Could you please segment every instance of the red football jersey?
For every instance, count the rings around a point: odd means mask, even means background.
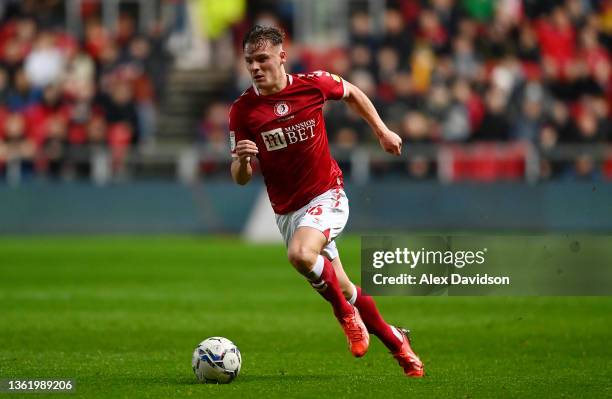
[[[330,189],[343,186],[342,173],[337,163],[331,156],[322,111],[323,104],[327,99],[338,100],[347,96],[347,89],[342,78],[327,72],[318,71],[313,73],[287,75],[287,86],[281,91],[272,95],[260,95],[254,85],[248,89],[235,101],[230,110],[229,124],[230,134],[230,148],[235,158],[235,143],[247,139],[256,143],[259,150],[258,158],[271,203],[276,214],[284,214],[297,210],[319,195]]]

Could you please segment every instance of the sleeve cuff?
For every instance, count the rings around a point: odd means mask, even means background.
[[[349,93],[348,86],[347,88],[346,82],[343,78],[342,80],[343,92],[342,99],[344,99],[348,97]]]

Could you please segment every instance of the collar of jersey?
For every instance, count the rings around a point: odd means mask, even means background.
[[[286,74],[288,81],[288,86],[292,84],[293,80],[293,79],[292,75],[288,74]],[[259,96],[260,96],[260,93],[254,83],[252,86],[256,95]],[[279,93],[275,93],[271,95],[274,95]],[[282,93],[282,90],[281,91]]]

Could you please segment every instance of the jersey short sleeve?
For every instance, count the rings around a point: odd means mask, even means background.
[[[248,132],[245,128],[240,117],[240,113],[237,108],[236,104],[233,104],[230,109],[229,114],[229,138],[230,150],[232,157],[237,157],[235,150],[236,150],[236,143],[242,140],[250,139]]]
[[[315,84],[322,92],[325,98],[325,99],[338,100],[345,98],[348,94],[348,89],[346,86],[345,82],[340,76],[323,71],[317,71],[312,73],[312,80]]]

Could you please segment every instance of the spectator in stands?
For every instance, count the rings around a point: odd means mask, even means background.
[[[516,52],[518,57],[521,61],[526,62],[537,63],[541,61],[541,56],[540,49],[538,45],[536,34],[534,30],[531,25],[526,23],[521,26],[519,40]]]
[[[458,77],[469,79],[473,79],[480,66],[480,62],[475,52],[474,45],[467,37],[460,36],[453,41],[453,61],[454,71]]]
[[[0,66],[0,105],[5,105],[8,99],[10,80],[9,76],[6,70]]]
[[[74,91],[66,91],[69,103],[69,112],[68,116],[70,121],[72,131],[70,135],[71,137],[70,141],[80,143],[84,141],[86,136],[85,131],[85,127],[91,118],[95,116],[103,113],[103,109],[95,103],[95,87],[93,83],[83,80],[74,86]]]
[[[471,125],[469,103],[471,99],[471,92],[469,86],[465,80],[457,80],[452,87],[453,91],[447,111],[441,123],[441,138],[447,142],[454,142],[467,141],[470,135]]]
[[[136,34],[136,29],[134,17],[126,12],[121,12],[118,17],[116,29],[114,33],[114,41],[120,48],[124,49],[128,49],[130,42]]]
[[[330,102],[326,108],[325,113],[327,121],[337,128],[341,128],[346,127],[350,128],[349,132],[354,132],[359,135],[356,137],[357,141],[362,142],[371,138],[364,137],[364,133],[367,125],[357,114],[351,111],[340,103],[336,102]],[[374,77],[368,72],[364,70],[356,70],[349,75],[349,80],[360,87],[364,93],[370,97],[375,99],[376,91],[376,83]],[[373,103],[378,107],[378,101],[373,99]],[[349,140],[348,137],[344,137],[343,140]]]
[[[554,11],[539,22],[536,27],[539,41],[545,62],[550,63],[557,72],[557,76],[563,76],[566,72],[567,68],[574,58],[576,49],[575,46],[575,30],[571,23],[566,9],[561,6],[557,6]]]
[[[432,11],[435,13],[437,18],[440,22],[441,26],[445,27],[447,33],[451,35],[456,33],[459,19],[459,11],[455,4],[456,0],[431,0]]]
[[[400,57],[397,51],[392,46],[384,46],[376,52],[376,66],[375,71],[378,84],[377,96],[382,100],[386,102],[392,102],[394,98],[394,93],[393,82],[399,70],[400,64]]]
[[[430,121],[425,114],[421,112],[411,111],[406,114],[402,122],[400,133],[400,136],[408,143],[426,143],[432,141],[431,132],[431,125]]]
[[[590,153],[583,153],[578,155],[573,164],[569,169],[566,175],[566,177],[572,180],[587,181],[596,181],[601,180],[601,172],[599,166],[595,161]]]
[[[152,24],[146,37],[149,43],[150,49],[148,54],[149,64],[148,74],[153,83],[155,96],[157,100],[163,97],[165,91],[168,72],[168,67],[171,62],[171,55],[166,45],[167,33],[161,20],[157,20]]]
[[[70,55],[67,62],[62,80],[66,94],[71,97],[77,97],[85,87],[88,91],[90,86],[94,85],[96,74],[96,66],[91,56],[80,48],[79,50]]]
[[[429,44],[436,54],[446,53],[448,49],[447,48],[449,37],[448,30],[441,24],[437,13],[429,9],[424,9],[419,16],[419,29],[417,32],[417,38],[426,42]]]
[[[85,26],[84,49],[91,57],[97,61],[100,60],[103,50],[107,48],[112,42],[110,33],[108,32],[97,18],[90,18],[85,22]]]
[[[605,128],[603,121],[598,120],[597,116],[591,109],[583,109],[577,119],[578,137],[579,142],[584,143],[592,143],[592,144],[605,142],[607,138]]]
[[[417,155],[409,158],[408,162],[406,164],[406,170],[408,175],[411,179],[418,180],[422,180],[429,179],[433,177],[433,173],[432,162],[425,157],[421,155]]]
[[[41,98],[41,90],[32,87],[26,73],[23,69],[18,69],[15,74],[14,84],[9,91],[7,98],[7,106],[13,111],[19,112],[24,111],[29,107],[38,103]]]
[[[52,83],[56,83],[62,75],[65,64],[65,56],[56,45],[55,41],[56,37],[52,33],[43,31],[38,36],[34,44],[33,48],[25,59],[24,64],[25,71],[28,78],[34,88],[43,88]]]
[[[22,177],[28,177],[33,171],[36,148],[35,144],[26,134],[26,125],[24,117],[18,113],[12,113],[5,119],[4,133],[4,137],[0,144],[0,160],[12,167],[16,168]]]
[[[28,49],[27,43],[20,42],[17,38],[11,37],[6,40],[3,47],[2,58],[2,66],[8,73],[11,79],[13,81],[18,70],[22,68],[22,64]]]
[[[399,125],[405,113],[412,109],[419,109],[422,105],[422,100],[415,90],[412,75],[407,70],[400,70],[395,76],[393,80],[394,90],[394,100],[386,105],[382,110],[385,118],[389,120],[392,125]]]
[[[151,44],[147,38],[143,36],[136,36],[131,41],[129,47],[129,51],[122,64],[124,69],[128,72],[134,91],[134,97],[138,118],[138,125],[140,128],[140,138],[149,141],[151,140],[154,134],[156,121],[155,116],[155,89],[154,84],[151,78],[154,68],[155,63],[151,56]]]
[[[438,84],[432,86],[431,92],[426,101],[426,107],[425,111],[430,122],[431,129],[430,133],[432,137],[439,138],[441,131],[441,126],[445,124],[445,120],[449,115],[451,108],[451,95],[446,85]]]
[[[48,133],[48,124],[51,119],[61,119],[65,122],[68,120],[70,111],[63,97],[60,85],[55,84],[46,86],[43,91],[42,99],[39,103],[31,105],[24,113],[28,121],[28,136],[33,139],[35,143],[39,146],[44,142]]]
[[[362,45],[367,47],[372,50],[376,49],[377,44],[371,31],[370,18],[366,12],[358,11],[351,16],[350,23],[350,36],[349,38],[351,46]]]
[[[368,47],[364,45],[354,45],[350,50],[351,57],[351,61],[352,65],[355,70],[362,70],[367,72],[371,74],[375,71],[375,64],[373,55],[372,50]]]
[[[401,12],[395,8],[390,8],[385,11],[384,26],[384,31],[382,39],[382,45],[394,48],[399,55],[400,65],[402,67],[406,67],[412,51],[413,43],[413,35],[411,35],[407,28]]]
[[[342,150],[350,150],[354,149],[359,142],[359,137],[355,129],[351,127],[341,127],[337,132],[334,138],[333,144],[338,148]]]
[[[110,42],[100,49],[100,52],[97,58],[97,64],[96,79],[99,84],[99,89],[103,92],[110,92],[110,87],[112,83],[116,78],[116,74],[120,66],[119,49],[115,43]]]
[[[568,107],[563,101],[558,100],[554,100],[550,114],[548,118],[548,123],[557,133],[559,141],[564,142],[575,142],[578,138],[576,127],[573,120],[570,115]]]
[[[228,128],[228,122],[227,117],[229,110],[227,104],[220,102],[213,102],[208,108],[204,117],[200,123],[200,138],[205,142],[210,144],[221,153],[227,150],[228,144],[226,139]]]
[[[208,144],[208,149],[219,155],[225,154],[229,151],[229,147],[227,138],[229,106],[222,102],[213,102],[206,111],[205,116],[200,123],[199,130],[199,137],[204,143]],[[205,160],[201,165],[201,170],[203,174],[224,173],[226,166],[217,162]]]
[[[71,148],[77,151],[70,152],[70,164],[76,176],[80,178],[90,178],[92,166],[90,161],[94,153],[108,149],[108,142],[107,124],[105,119],[102,114],[93,114],[88,120],[84,128],[84,139],[72,144]]]
[[[504,141],[508,139],[510,130],[510,124],[506,112],[506,105],[507,107],[506,96],[501,88],[492,88],[487,92],[486,99],[486,109],[483,119],[479,128],[474,134],[473,139],[479,141]]]
[[[113,130],[119,132],[121,136],[129,135],[130,139],[127,142],[136,143],[140,140],[140,133],[138,115],[133,95],[133,90],[129,83],[123,79],[115,78],[110,84],[110,93],[103,95],[101,100],[107,121],[112,125],[121,125],[121,127]],[[115,127],[111,125],[111,130]]]
[[[65,172],[66,165],[68,158],[69,145],[67,137],[68,136],[66,120],[57,114],[50,117],[45,126],[45,137],[42,146],[42,154],[48,176],[55,179],[61,177]]]
[[[540,152],[540,180],[548,180],[557,176],[561,173],[566,163],[558,160],[549,159],[549,154],[555,150],[559,142],[559,132],[551,125],[544,125],[538,135],[537,147]]]
[[[88,121],[86,130],[87,134],[87,139],[86,143],[91,151],[98,149],[104,149],[107,145],[107,124],[105,118],[100,115],[95,115]]]
[[[38,25],[35,19],[33,14],[24,14],[24,16],[20,18],[16,21],[14,33],[13,37],[15,38],[22,52],[22,59],[29,52],[32,46],[35,41],[38,30]]]
[[[548,151],[554,148],[558,144],[559,140],[559,134],[557,130],[551,125],[544,125],[539,132],[538,141],[539,148],[544,151]]]
[[[522,109],[517,118],[513,121],[510,133],[510,138],[517,140],[522,140],[530,142],[536,142],[543,122],[543,114],[542,110],[541,99],[527,96],[525,98],[522,102]]]

